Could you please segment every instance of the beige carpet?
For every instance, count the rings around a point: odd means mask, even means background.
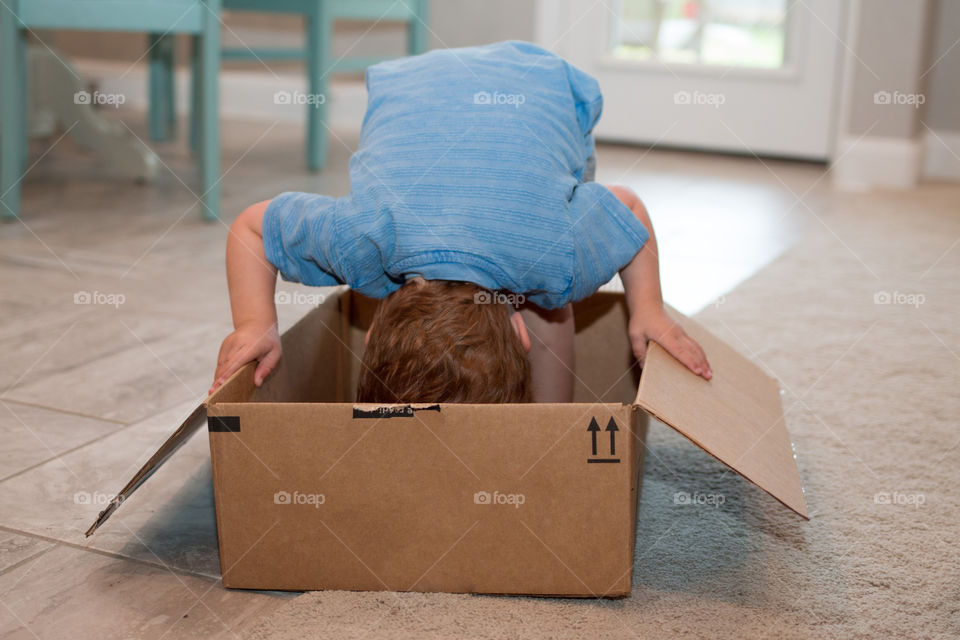
[[[752,637],[960,638],[960,497],[960,374],[960,215],[958,190],[929,185],[917,193],[825,197],[811,205],[822,221],[811,215],[806,233],[796,247],[698,317],[701,321],[773,372],[785,388],[784,401],[812,516],[810,523],[801,519],[660,424],[651,429],[639,520],[632,598],[611,601],[403,593],[314,592],[301,595],[251,631],[254,638],[557,638]],[[675,491],[721,494],[725,502],[721,507],[673,504]],[[889,291],[892,304],[875,304],[875,294]]]

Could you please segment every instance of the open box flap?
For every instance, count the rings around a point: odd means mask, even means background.
[[[207,406],[220,401],[236,401],[237,396],[248,395],[253,387],[254,363],[247,363],[227,379],[221,387],[195,408],[174,432],[136,473],[120,492],[114,496],[85,534],[88,537],[94,533],[133,492],[138,488],[151,476],[198,430],[207,424]]]
[[[184,444],[198,429],[206,424],[206,404],[202,403],[196,407],[177,429],[136,473],[126,485],[110,501],[105,509],[101,511],[96,520],[86,532],[87,537],[93,534],[134,491],[138,488]]]
[[[692,373],[656,343],[650,344],[642,373],[635,404],[684,436],[803,517],[808,518],[801,480],[783,414],[778,383],[756,365],[690,319],[670,308],[670,315],[705,349],[714,377],[708,381]]]

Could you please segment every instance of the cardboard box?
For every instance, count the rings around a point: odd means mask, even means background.
[[[626,331],[627,315],[623,294],[599,293],[576,306],[577,387],[573,404],[435,405],[356,405],[353,401],[363,340],[375,303],[343,287],[284,334],[282,364],[260,389],[252,385],[253,365],[243,368],[192,414],[123,489],[88,531],[88,536],[194,432],[206,423],[209,431],[222,577],[226,587],[287,590],[335,589],[432,591],[618,597],[630,594],[636,521],[648,414],[669,425],[805,518],[806,512],[800,480],[785,426],[777,382],[695,323],[677,314],[678,321],[706,348],[715,376],[710,382],[693,375],[657,345],[652,345],[642,375],[633,362]]]

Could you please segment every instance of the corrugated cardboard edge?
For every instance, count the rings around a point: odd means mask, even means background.
[[[340,321],[338,337],[342,347],[337,350],[337,377],[336,398],[345,402],[350,394],[350,377],[352,362],[350,348],[350,319],[353,312],[353,290],[337,290],[337,295],[340,313]]]
[[[632,481],[635,493],[631,504],[630,535],[629,539],[634,543],[630,556],[630,569],[626,589],[623,593],[611,593],[608,597],[628,597],[632,594],[633,578],[633,572],[636,562],[636,552],[635,548],[640,504],[642,493],[643,474],[646,458],[647,439],[649,423],[649,415],[634,405],[629,408],[630,426],[634,441],[633,458],[634,467]]]
[[[221,583],[224,587],[228,587],[230,567],[225,566],[223,554],[221,551],[224,547],[223,534],[221,525],[222,517],[222,499],[219,494],[221,485],[220,478],[220,471],[218,462],[221,458],[217,453],[219,438],[214,437],[215,434],[211,432],[208,436],[210,452],[212,484],[214,493],[214,506],[216,526],[218,555],[218,559],[221,571]]]

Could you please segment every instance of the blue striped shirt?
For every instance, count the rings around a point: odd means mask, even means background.
[[[591,130],[601,114],[602,100],[597,81],[560,58],[527,42],[506,42],[479,47],[444,50],[378,64],[367,70],[368,102],[359,147],[350,160],[350,194],[340,198],[291,191],[273,199],[264,214],[263,235],[266,255],[285,279],[318,286],[345,284],[370,297],[384,298],[412,277],[463,281],[522,294],[544,308],[557,308],[588,296],[628,263],[648,239],[647,230],[615,196],[599,184],[583,181],[585,164],[594,151]]]

